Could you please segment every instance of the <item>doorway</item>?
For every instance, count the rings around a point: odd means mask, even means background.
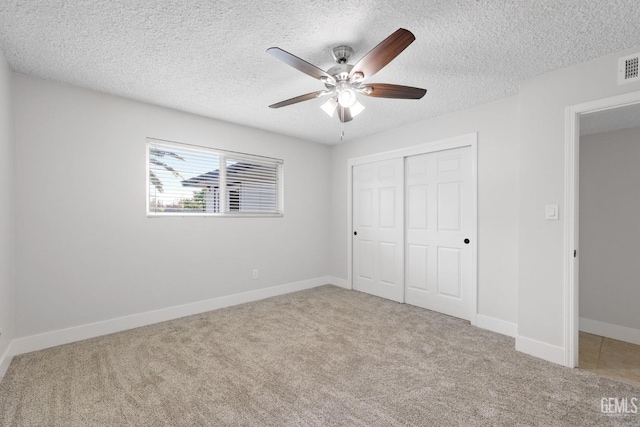
[[[640,329],[635,329],[627,322],[634,319],[636,328],[639,321],[636,310],[631,314],[623,314],[625,301],[621,301],[620,286],[626,286],[624,274],[611,266],[617,265],[628,251],[624,249],[625,241],[618,238],[618,247],[610,247],[614,238],[621,221],[616,215],[624,215],[630,206],[625,205],[638,193],[624,190],[625,183],[618,180],[618,187],[611,188],[613,175],[630,172],[631,166],[610,157],[620,154],[613,145],[614,129],[629,128],[630,119],[640,120],[640,91],[619,96],[582,104],[567,108],[566,127],[565,187],[567,218],[565,232],[566,267],[565,282],[566,319],[565,338],[565,366],[587,369],[602,375],[624,380],[620,375],[635,370],[623,359],[629,355],[632,364],[635,358],[636,375],[640,375],[640,347],[633,346],[640,343],[640,336],[633,336],[640,334]],[[602,144],[593,145],[599,138],[586,136],[585,133],[606,135],[613,142],[608,147]],[[612,313],[611,302],[617,300],[618,312]],[[615,168],[622,168],[627,170],[608,169],[607,162]],[[631,230],[622,233],[630,238]],[[637,277],[632,285],[637,287]],[[606,200],[613,196],[620,198]],[[597,225],[595,221],[605,220]],[[637,227],[635,220],[632,226]]]
[[[579,178],[579,252],[581,261],[579,265],[579,347],[578,368],[640,386],[640,313],[637,308],[640,297],[640,286],[638,286],[640,250],[637,246],[640,235],[638,220],[640,216],[640,197],[636,196],[640,176],[640,103],[628,106],[582,115],[580,122]]]
[[[477,134],[472,134],[400,150],[349,160],[349,231],[349,278],[354,289],[393,300],[418,306],[468,320],[475,325],[477,308]]]

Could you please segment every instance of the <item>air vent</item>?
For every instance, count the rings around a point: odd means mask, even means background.
[[[628,83],[638,81],[640,81],[639,65],[640,53],[638,54],[630,55],[619,59],[618,76],[618,84]]]

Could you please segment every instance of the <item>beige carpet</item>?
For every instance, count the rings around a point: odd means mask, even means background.
[[[346,425],[350,426],[429,425],[516,425],[565,426],[640,425],[640,415],[601,415],[601,397],[640,398],[640,389],[582,371],[568,369],[516,352],[511,338],[470,326],[467,322],[421,309],[330,286],[326,286],[15,357],[0,387],[0,423],[5,426],[87,426],[100,425],[171,426],[240,425]]]

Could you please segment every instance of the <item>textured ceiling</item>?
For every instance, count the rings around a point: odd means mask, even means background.
[[[19,72],[319,142],[332,144],[340,141],[341,122],[324,114],[320,109],[322,98],[274,110],[266,107],[272,103],[324,88],[319,82],[264,53],[268,47],[277,46],[327,70],[333,63],[329,49],[340,44],[349,44],[355,51],[352,63],[401,26],[415,33],[416,41],[370,81],[428,88],[429,92],[422,100],[396,100],[361,97],[366,110],[351,122],[344,125],[345,141],[516,94],[521,80],[638,45],[640,25],[638,0],[507,0],[499,1],[477,0],[367,0],[304,2],[297,0],[237,1],[224,0],[212,1],[169,0],[160,2],[137,0],[5,0],[0,3],[0,45],[13,69]]]
[[[623,129],[634,128],[640,127],[640,103],[631,105],[583,115],[580,119],[580,135],[583,136]]]

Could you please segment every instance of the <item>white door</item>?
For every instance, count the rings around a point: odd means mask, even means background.
[[[353,231],[353,289],[400,302],[404,302],[404,270],[403,245],[404,229],[403,220],[404,158],[353,166]]]
[[[473,252],[471,242],[473,227],[473,211],[471,147],[464,147],[406,158],[406,265],[405,302],[460,318],[470,320],[472,311],[472,260]]]

